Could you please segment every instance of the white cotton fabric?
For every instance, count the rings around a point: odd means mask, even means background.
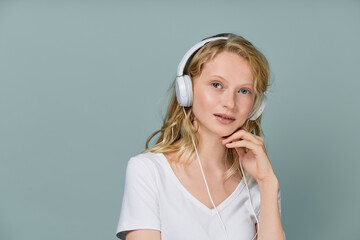
[[[139,154],[131,158],[128,162],[126,171],[124,192],[116,236],[121,239],[125,239],[125,231],[139,229],[153,229],[161,231],[161,240],[217,240],[226,239],[221,223],[216,213],[215,209],[210,209],[191,194],[182,184],[173,171],[167,159],[162,153],[156,153],[148,152]],[[253,214],[249,200],[247,190],[242,180],[232,194],[220,204],[217,208],[227,230],[229,240],[251,240],[254,236],[256,232],[255,226],[256,220]],[[260,194],[259,187],[254,179],[249,185],[250,192],[254,208],[261,225],[260,216]],[[281,206],[280,187],[278,193],[278,197],[279,209]]]

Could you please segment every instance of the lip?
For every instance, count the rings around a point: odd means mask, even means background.
[[[214,114],[215,117],[220,123],[225,124],[229,124],[235,121],[234,119],[225,119],[219,116],[217,116]]]
[[[226,114],[220,113],[218,113],[213,115],[216,115],[214,116],[218,115],[223,116],[228,118],[232,118],[230,119],[234,120],[236,119],[232,116]]]

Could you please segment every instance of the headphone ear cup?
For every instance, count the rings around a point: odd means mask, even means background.
[[[184,75],[184,81],[186,88],[187,98],[188,102],[187,103],[187,107],[193,106],[192,105],[193,101],[193,97],[192,84],[190,76],[186,75]]]
[[[179,105],[184,107],[188,107],[192,105],[193,100],[192,85],[190,77],[188,75],[184,75],[176,78],[176,94],[177,100]]]
[[[266,105],[267,99],[266,93],[265,93],[260,107],[258,111],[254,114],[254,116],[249,119],[251,120],[255,120],[262,114],[264,110]]]

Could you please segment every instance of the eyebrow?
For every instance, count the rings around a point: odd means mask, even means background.
[[[212,75],[209,77],[217,77],[222,79],[226,82],[228,82],[226,79],[221,76],[217,75]],[[249,82],[250,83],[246,83],[240,85],[242,86],[249,86],[253,87],[253,84]]]

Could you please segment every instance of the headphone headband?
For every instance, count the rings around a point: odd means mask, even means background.
[[[177,75],[178,77],[183,75],[183,72],[188,59],[189,59],[192,54],[197,50],[207,43],[211,41],[214,41],[220,39],[228,39],[228,37],[215,37],[213,38],[209,38],[202,41],[198,43],[188,50],[187,52],[182,59],[178,66],[177,73]]]
[[[212,37],[214,38],[209,38],[202,41],[198,43],[188,50],[182,59],[178,66],[177,72],[176,85],[175,83],[177,101],[179,105],[183,107],[189,107],[192,105],[193,99],[192,84],[191,80],[189,76],[183,73],[186,64],[188,60],[194,52],[210,41],[214,41],[220,39],[227,39],[230,37]],[[267,97],[267,90],[264,94],[261,104],[257,112],[253,113],[253,108],[248,117],[251,120],[256,120],[263,112],[266,105]],[[249,116],[254,115],[251,117]]]

